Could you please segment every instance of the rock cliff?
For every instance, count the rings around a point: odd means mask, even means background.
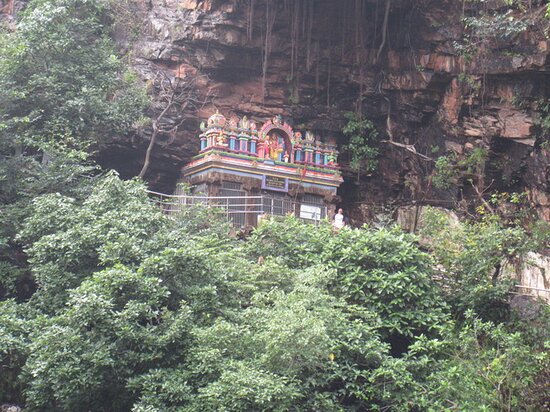
[[[134,67],[155,94],[158,76],[179,79],[182,85],[192,81],[194,103],[183,112],[173,112],[163,120],[168,126],[179,125],[176,132],[162,137],[154,149],[152,165],[146,177],[159,190],[170,191],[182,166],[198,151],[197,131],[200,121],[217,109],[227,115],[246,115],[261,121],[278,114],[296,126],[314,131],[324,138],[335,137],[341,144],[347,142],[342,133],[345,111],[357,111],[375,122],[382,136],[378,169],[369,176],[347,171],[341,194],[343,203],[357,221],[373,216],[380,205],[434,204],[452,207],[468,204],[480,205],[488,193],[526,193],[522,201],[531,203],[545,220],[550,220],[550,195],[548,183],[550,151],[541,123],[548,114],[550,51],[548,19],[544,18],[545,0],[519,1],[508,11],[509,2],[496,0],[482,2],[455,0],[139,0],[126,2],[130,23],[115,33],[121,48],[131,56]],[[130,142],[123,142],[100,153],[102,163],[117,167],[126,175],[137,175],[151,134],[147,127]],[[450,163],[449,185],[437,188],[431,179],[437,159],[444,156]],[[162,110],[161,104],[151,107],[152,118]],[[347,156],[343,152],[340,160],[345,167]],[[469,17],[483,17],[474,22]]]

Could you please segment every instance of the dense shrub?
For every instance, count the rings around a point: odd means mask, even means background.
[[[208,210],[167,218],[154,207],[138,182],[124,182],[111,174],[97,180],[89,195],[82,200],[50,195],[37,199],[19,237],[29,252],[31,269],[38,279],[38,291],[28,303],[4,302],[0,307],[1,328],[0,366],[9,373],[0,377],[3,401],[24,401],[30,410],[120,410],[153,411],[253,410],[340,411],[392,409],[396,411],[462,409],[502,410],[507,404],[516,411],[533,404],[523,400],[530,384],[535,384],[547,362],[538,334],[514,331],[513,324],[499,325],[479,320],[472,311],[463,312],[463,323],[450,321],[455,305],[433,279],[433,259],[417,247],[417,239],[396,229],[346,229],[334,234],[329,225],[311,226],[292,218],[266,220],[247,240],[234,239],[227,225],[200,224]],[[487,267],[475,262],[453,266],[457,274],[466,269]],[[476,283],[472,281],[458,284],[466,295]]]

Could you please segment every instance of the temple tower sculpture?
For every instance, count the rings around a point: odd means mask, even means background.
[[[180,181],[189,185],[193,195],[204,195],[207,199],[226,203],[226,207],[232,210],[231,218],[236,226],[256,226],[259,214],[282,215],[293,214],[304,219],[317,220],[324,218],[338,200],[337,189],[343,181],[337,161],[338,152],[334,141],[322,142],[310,131],[302,132],[296,131],[278,115],[259,126],[255,121],[247,118],[226,117],[216,111],[206,122],[201,123],[200,152],[183,169]]]

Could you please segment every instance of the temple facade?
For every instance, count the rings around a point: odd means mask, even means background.
[[[217,112],[205,122],[201,123],[200,152],[190,163],[183,168],[181,181],[189,185],[192,196],[203,196],[211,202],[223,203],[230,212],[229,216],[236,226],[255,226],[262,215],[282,215],[293,214],[304,219],[319,220],[331,213],[338,198],[337,189],[343,181],[337,162],[338,153],[335,142],[323,142],[311,132],[296,131],[278,115],[261,125],[247,118],[226,117]]]

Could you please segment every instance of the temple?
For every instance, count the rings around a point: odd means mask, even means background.
[[[311,132],[296,131],[278,115],[260,126],[245,116],[241,118],[233,117],[229,119],[217,112],[205,122],[201,123],[200,152],[190,163],[183,168],[181,181],[189,185],[193,196],[203,196],[225,206],[235,226],[256,226],[261,215],[282,215],[293,214],[303,219],[318,220],[327,216],[338,199],[336,192],[343,180],[337,162],[338,153],[335,142],[324,143]]]

